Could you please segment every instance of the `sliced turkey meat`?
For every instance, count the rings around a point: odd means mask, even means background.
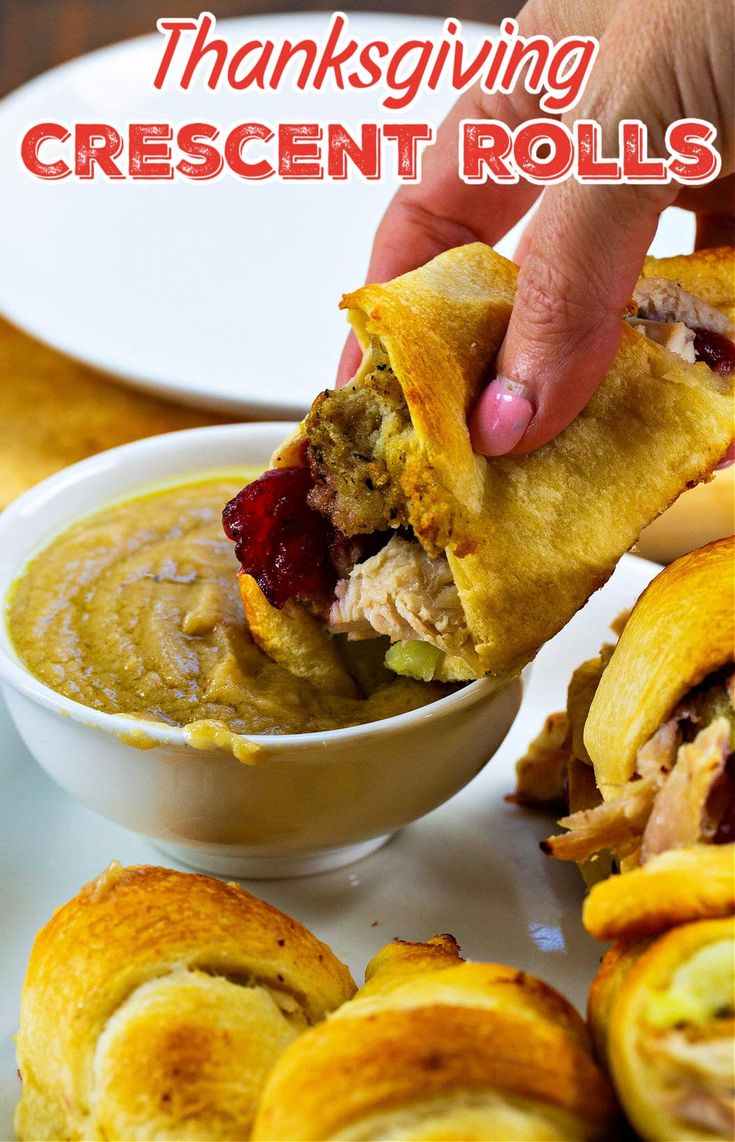
[[[392,641],[421,639],[451,655],[459,652],[468,639],[467,624],[450,568],[445,556],[430,560],[419,544],[394,535],[379,552],[353,568],[349,577],[338,582],[329,618],[330,628],[354,638],[372,638],[378,635],[389,635]]]
[[[729,337],[733,336],[733,325],[725,314],[684,289],[675,281],[663,278],[640,279],[634,291],[633,299],[637,307],[637,315],[627,318],[635,324],[639,318],[651,323],[682,324],[690,329],[702,329]]]
[[[697,843],[702,837],[707,801],[716,782],[724,772],[730,749],[730,723],[726,717],[719,717],[699,732],[693,742],[681,746],[677,756],[676,764],[656,799],[642,838],[641,860],[642,864],[655,854],[674,848],[686,847]]]
[[[657,783],[652,777],[627,783],[623,793],[613,801],[603,803],[591,809],[581,810],[558,821],[560,825],[569,829],[567,833],[552,837],[541,843],[543,851],[557,859],[579,861],[584,860],[604,850],[610,850],[620,858],[627,856],[639,848],[641,834],[650,815],[657,791]]]
[[[735,331],[731,322],[725,314],[682,288],[677,282],[663,278],[639,279],[633,295],[636,312],[628,316],[627,321],[639,332],[690,363],[700,360],[698,340],[705,334],[732,339]]]
[[[635,318],[629,320],[634,329],[691,364],[696,362],[695,340],[696,336],[694,329],[689,327],[681,321],[671,322]]]
[[[730,705],[730,716],[724,713],[706,716],[704,709],[698,709],[696,701],[684,702],[639,751],[634,774],[621,788],[617,796],[594,807],[566,816],[558,822],[570,831],[545,841],[544,850],[558,859],[582,860],[607,848],[620,860],[632,858],[632,863],[643,863],[659,853],[717,839],[720,814],[711,812],[716,805],[728,803],[727,798],[714,802],[713,798],[728,781],[728,760],[732,755],[731,732],[732,680],[731,676],[709,691],[710,701],[715,694]],[[692,741],[682,741],[682,728],[685,724],[696,731]]]

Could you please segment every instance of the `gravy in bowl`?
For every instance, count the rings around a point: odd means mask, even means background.
[[[28,563],[10,592],[6,621],[16,652],[28,670],[51,689],[86,706],[111,713],[122,713],[181,727],[202,724],[199,740],[224,728],[232,734],[280,734],[324,731],[379,720],[422,706],[450,693],[454,687],[393,676],[362,698],[326,693],[269,659],[252,640],[244,620],[232,544],[222,532],[222,508],[242,487],[243,475],[209,477],[132,497],[84,518],[59,535]]]

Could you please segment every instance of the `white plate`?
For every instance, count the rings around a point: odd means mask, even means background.
[[[311,184],[247,183],[229,175],[205,183],[45,182],[30,175],[19,163],[19,140],[31,124],[50,119],[64,123],[100,121],[123,125],[129,121],[212,122],[225,128],[241,121],[340,121],[354,130],[360,122],[400,120],[438,124],[454,99],[447,89],[423,95],[403,112],[385,112],[375,91],[310,93],[278,92],[155,92],[151,84],[161,56],[163,38],[157,33],[77,59],[35,80],[0,103],[0,310],[23,328],[65,352],[151,390],[225,410],[300,415],[320,389],[331,386],[346,331],[344,316],[336,309],[341,294],[361,284],[375,228],[397,184],[394,179]],[[329,13],[298,13],[218,22],[216,33],[240,44],[249,38],[322,36]],[[441,34],[442,20],[399,15],[350,13],[350,29],[357,35],[390,39]],[[671,211],[654,244],[655,253],[673,253],[691,249],[693,229],[690,217]],[[466,23],[462,27],[469,43],[494,31],[488,26]],[[502,253],[513,254],[519,228],[498,245]]]
[[[509,805],[503,798],[514,789],[514,765],[551,711],[563,707],[567,683],[573,669],[609,638],[609,622],[632,604],[660,566],[626,555],[610,581],[539,655],[516,723],[493,761],[465,790],[426,818],[404,829],[383,849],[351,867],[309,878],[249,883],[250,890],[293,915],[328,942],[360,982],[367,959],[394,936],[423,941],[435,933],[452,932],[469,958],[503,961],[535,973],[556,986],[584,1011],[587,990],[602,951],[581,926],[582,883],[575,867],[544,858],[537,843],[554,829],[551,818]],[[0,701],[0,781],[4,790],[0,807],[0,912],[3,936],[0,948],[0,1138],[12,1138],[12,1113],[19,1094],[13,1046],[21,984],[34,933],[62,903],[115,858],[126,864],[161,863],[161,854],[142,839],[88,811],[57,788],[34,763],[10,723]]]

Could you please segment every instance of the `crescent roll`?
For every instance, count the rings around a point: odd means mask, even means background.
[[[589,1020],[601,1054],[606,1059],[621,1103],[638,1135],[653,1142],[663,1139],[684,1142],[733,1138],[735,1131],[735,1107],[733,1096],[735,1009],[735,923],[731,918],[698,922],[676,927],[653,942],[616,944],[605,956],[589,995]]]
[[[735,666],[735,538],[728,537],[682,557],[659,574],[640,597],[625,624],[616,647],[601,657],[598,679],[590,691],[582,738],[571,745],[573,758],[591,759],[598,801],[559,820],[568,832],[545,841],[544,849],[556,858],[583,861],[610,853],[625,873],[642,865],[648,872],[617,887],[610,885],[596,889],[593,930],[607,930],[608,920],[600,917],[619,895],[619,919],[626,915],[634,930],[661,927],[655,915],[682,921],[706,914],[721,915],[732,910],[732,882],[715,875],[706,888],[697,889],[697,867],[731,865],[735,839]],[[680,858],[691,870],[691,891],[677,891],[676,877],[662,871],[675,865],[674,851],[694,849],[691,858]],[[721,856],[698,851],[711,846],[724,849]]]
[[[671,507],[644,530],[636,545],[637,553],[656,562],[668,563],[691,550],[733,533],[735,529],[735,468],[715,471],[713,478],[684,493]],[[735,271],[728,249],[699,250],[695,256],[681,255],[664,258],[647,258],[642,274],[643,278],[664,278],[677,282],[686,290],[722,312],[731,322],[735,321]]]
[[[337,566],[320,599],[296,597],[321,613],[331,629],[356,640],[387,636],[394,645],[385,662],[396,672],[453,681],[518,672],[606,580],[643,528],[689,486],[707,478],[733,436],[732,399],[735,358],[732,323],[727,314],[664,277],[643,279],[622,330],[615,362],[585,409],[554,441],[527,455],[488,459],[473,454],[466,417],[488,378],[509,321],[516,285],[517,267],[479,242],[445,252],[426,265],[388,283],[367,285],[342,300],[364,354],[362,367],[349,386],[320,394],[302,425],[273,458],[275,468],[310,469],[314,485],[307,497],[311,509],[327,519],[338,539],[359,536],[370,540],[369,553]],[[246,554],[242,564],[260,583],[273,585],[273,568],[257,570],[257,558]],[[732,251],[721,251],[715,261],[732,269]]]
[[[687,848],[673,849],[653,857],[641,867],[629,870],[622,875],[608,877],[592,886],[583,906],[583,922],[586,929],[597,938],[605,941],[623,938],[639,938],[660,932],[676,924],[700,919],[726,917],[735,913],[735,844],[715,845],[697,844]]]
[[[735,276],[733,269],[731,246],[699,250],[695,254],[677,255],[661,258],[647,256],[642,273],[642,279],[664,278],[678,283],[687,291],[709,305],[721,311],[731,321],[735,320]]]
[[[584,727],[584,743],[595,769],[602,796],[609,800],[633,774],[638,752],[670,715],[685,694],[711,674],[731,664],[735,655],[735,537],[728,537],[683,556],[654,579],[638,600],[596,689]]]
[[[586,1139],[606,1137],[617,1111],[608,1082],[594,1061],[583,1020],[559,994],[530,975],[501,965],[464,963],[451,937],[441,936],[423,945],[397,941],[380,951],[368,967],[366,985],[324,1023],[306,1033],[282,1055],[265,1088],[252,1134],[256,1142],[283,1140],[429,1140]]]
[[[351,996],[355,988],[347,968],[303,926],[236,886],[209,877],[147,866],[123,868],[115,863],[54,914],[35,940],[22,993],[17,1053],[23,1088],[14,1123],[20,1139],[247,1139],[263,1082],[279,1054],[303,1031]]]

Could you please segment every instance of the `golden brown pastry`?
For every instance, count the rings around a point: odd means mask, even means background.
[[[600,790],[606,799],[617,794],[633,773],[638,752],[670,715],[682,698],[711,674],[732,664],[735,653],[735,539],[728,537],[682,557],[654,579],[635,606],[593,698],[584,729],[584,742],[594,766]]]
[[[672,849],[655,856],[639,868],[632,869],[619,876],[611,876],[593,885],[583,907],[583,922],[588,931],[599,939],[639,938],[660,932],[678,923],[708,918],[725,917],[735,913],[735,845],[697,844],[687,848]]]
[[[734,505],[735,501],[735,468],[715,472],[712,479],[686,492],[660,517],[644,530],[636,546],[637,553],[658,562],[667,563],[698,547],[732,534],[735,529]],[[730,250],[723,248],[698,251],[697,256],[681,255],[665,258],[647,258],[643,273],[644,278],[666,278],[680,283],[683,288],[724,313],[731,321],[735,321],[735,277]]]
[[[441,935],[422,945],[395,941],[379,953],[368,967],[366,985],[324,1023],[306,1033],[282,1055],[265,1088],[253,1131],[256,1142],[283,1140],[449,1140],[504,1140],[592,1139],[605,1137],[615,1117],[615,1104],[607,1080],[593,1060],[584,1022],[559,994],[530,975],[501,965],[463,962],[453,938]]]
[[[568,685],[566,709],[549,715],[540,733],[530,744],[526,753],[516,764],[516,791],[506,799],[525,806],[558,812],[563,809],[566,813],[560,820],[561,825],[571,819],[586,820],[586,813],[600,805],[602,799],[595,781],[595,775],[583,741],[584,726],[594,694],[614,648],[612,644],[605,644],[596,657],[582,663],[574,672]],[[568,834],[542,842],[542,849],[560,859],[575,859],[585,882],[589,886],[610,875],[612,868],[612,854],[596,846],[583,845],[584,852],[567,854]],[[628,616],[622,614],[613,625],[614,632],[618,634]]]
[[[548,715],[541,731],[529,745],[525,755],[516,762],[516,791],[506,799],[527,807],[546,809],[568,808],[568,785],[569,767],[576,761],[570,743],[570,729],[567,711],[559,711]]]
[[[271,607],[255,580],[250,575],[239,575],[240,591],[249,631],[257,645],[271,658],[297,676],[306,678],[317,690],[346,697],[357,697],[355,682],[340,659],[335,645],[323,623],[290,598],[280,610]]]
[[[328,949],[300,924],[236,886],[209,877],[146,866],[127,868],[114,864],[53,915],[35,940],[23,989],[16,1055],[24,1088],[15,1119],[20,1139],[247,1139],[263,1081],[279,1054],[297,1035],[352,995],[354,988],[349,972]]]
[[[591,768],[591,762],[583,742],[584,727],[595,692],[614,648],[613,644],[605,644],[598,655],[582,663],[573,673],[567,688],[566,708],[548,716],[541,731],[529,746],[526,754],[516,764],[517,790],[511,798],[521,804],[539,807],[561,804],[572,811],[581,807],[570,794],[573,775]],[[601,800],[598,792],[592,804]],[[623,621],[621,617],[618,629],[622,629]]]
[[[735,1107],[733,1096],[735,1009],[734,983],[735,927],[730,918],[698,922],[676,927],[654,941],[616,944],[605,957],[589,994],[589,1017],[596,1043],[611,1072],[619,1099],[636,1131],[643,1139],[689,1142],[733,1138],[735,1131]]]
[[[692,885],[678,892],[676,876],[656,875],[655,890],[653,872],[670,866],[658,860],[646,876],[596,890],[595,900],[604,914],[606,905],[635,930],[654,930],[673,922],[728,913],[732,908],[732,889],[722,877],[714,877],[705,890],[697,891],[696,864],[731,861],[735,834],[735,712],[733,708],[735,623],[735,541],[731,536],[681,558],[656,577],[638,600],[613,651],[602,653],[596,684],[591,674],[582,734],[568,735],[563,744],[577,760],[581,752],[592,761],[599,804],[571,805],[572,813],[559,821],[569,832],[549,839],[543,847],[556,858],[583,861],[610,853],[625,873],[678,850],[723,847],[723,856],[692,852]],[[601,930],[609,921],[596,919],[591,930]]]
[[[456,680],[518,671],[606,579],[643,528],[688,486],[707,477],[731,440],[734,350],[730,317],[664,278],[647,279],[623,332],[616,361],[588,405],[557,439],[529,455],[486,459],[473,454],[466,421],[503,338],[514,297],[517,268],[484,245],[474,244],[445,252],[426,265],[389,283],[368,285],[343,299],[364,353],[363,367],[351,385],[319,396],[302,426],[273,459],[277,468],[310,468],[315,484],[308,496],[309,507],[328,519],[339,536],[366,538],[379,547],[336,567],[336,586],[325,577],[320,604],[331,628],[358,640],[385,634],[402,649],[385,660],[398,672]],[[242,567],[263,585],[267,576],[241,543]],[[714,352],[702,363],[707,337],[730,347],[721,361]],[[732,252],[721,251],[718,259],[732,268]]]

